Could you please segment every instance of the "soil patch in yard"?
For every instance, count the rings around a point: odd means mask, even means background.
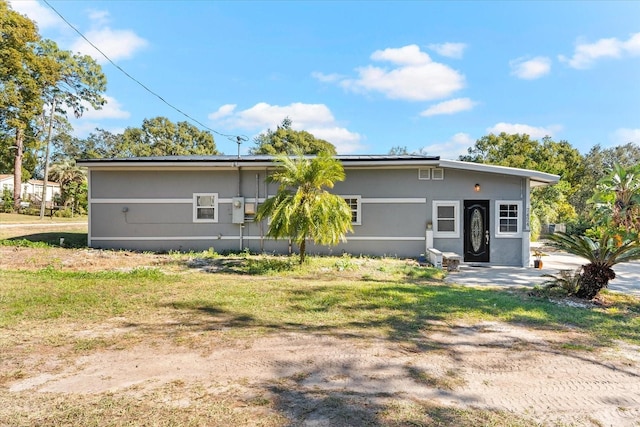
[[[40,370],[5,385],[10,393],[123,394],[141,398],[171,384],[202,388],[211,396],[231,394],[235,402],[263,398],[287,417],[305,425],[358,425],[353,417],[376,424],[383,409],[399,402],[419,403],[460,409],[473,408],[511,412],[547,425],[636,426],[640,416],[640,370],[638,366],[638,348],[626,347],[600,354],[587,352],[559,351],[557,344],[567,340],[566,332],[540,331],[498,323],[483,323],[472,325],[451,325],[432,323],[430,332],[416,342],[416,346],[396,345],[384,339],[339,338],[315,334],[283,333],[233,342],[214,339],[197,349],[176,345],[168,340],[142,341],[127,348],[98,350],[75,358],[66,358],[47,366],[46,358],[56,360],[51,354],[38,363]],[[133,333],[125,327],[126,319],[114,319],[113,324],[94,330],[79,331],[80,336],[107,339],[114,334]],[[186,394],[178,404],[186,408],[196,403]]]

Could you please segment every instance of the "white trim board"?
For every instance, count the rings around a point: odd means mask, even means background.
[[[137,237],[126,236],[118,237],[92,237],[93,241],[171,241],[183,240],[187,241],[192,240],[240,240],[240,235],[224,235],[220,236],[214,235],[212,236],[159,236]],[[363,236],[361,237],[353,237],[347,238],[347,242],[350,241],[424,241],[426,237],[415,237],[407,236],[403,237],[383,236]],[[258,236],[243,236],[241,240],[257,240],[261,239],[270,240],[276,240],[266,236],[262,237]],[[287,239],[282,239],[280,240],[284,241]]]

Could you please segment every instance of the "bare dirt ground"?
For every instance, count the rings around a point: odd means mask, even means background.
[[[640,426],[640,349],[626,344],[603,351],[583,351],[579,349],[559,349],[575,332],[543,331],[499,323],[487,322],[472,325],[432,323],[430,331],[410,346],[381,339],[285,332],[238,340],[220,339],[214,333],[204,340],[199,336],[198,346],[177,343],[170,336],[145,338],[144,326],[132,326],[125,318],[115,318],[89,329],[77,324],[74,332],[79,337],[139,336],[131,344],[119,349],[98,349],[73,357],[50,346],[43,354],[36,351],[27,359],[21,359],[22,352],[2,356],[2,370],[22,369],[25,375],[2,386],[12,393],[38,393],[57,392],[75,394],[120,393],[138,395],[172,384],[204,387],[210,393],[224,394],[232,390],[237,399],[276,399],[283,413],[298,421],[294,425],[369,425],[376,410],[390,401],[426,402],[460,408],[481,408],[511,412],[545,425],[606,426]],[[161,266],[167,263],[169,256],[87,250],[50,250],[48,260],[38,256],[29,257],[25,248],[0,247],[1,268],[40,268],[54,261],[59,268],[90,271],[102,268],[130,268],[138,266]],[[354,404],[350,419],[338,423],[333,417],[337,409],[326,402],[329,396],[341,396]],[[194,396],[187,394],[166,404],[184,408],[194,404]],[[172,326],[175,320],[158,318],[156,324]]]

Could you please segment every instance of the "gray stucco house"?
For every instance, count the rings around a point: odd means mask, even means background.
[[[418,257],[430,248],[460,254],[464,263],[515,266],[529,266],[529,194],[532,187],[557,183],[559,176],[535,171],[441,159],[433,156],[407,155],[340,155],[346,174],[346,180],[336,184],[332,192],[343,196],[352,209],[354,232],[347,235],[347,242],[334,247],[308,245],[308,253],[330,254],[350,253],[379,256]],[[212,247],[218,252],[243,250],[288,253],[288,241],[265,238],[268,223],[253,220],[258,205],[277,192],[277,184],[267,184],[265,179],[276,167],[271,156],[172,156],[164,157],[80,160],[77,165],[88,168],[89,184],[89,226],[88,243],[90,247],[161,251],[174,250],[204,250]]]

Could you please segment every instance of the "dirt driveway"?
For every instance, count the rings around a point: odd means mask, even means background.
[[[170,340],[143,341],[133,347],[120,350],[102,350],[74,359],[57,360],[53,356],[41,361],[35,354],[33,363],[41,366],[40,373],[8,384],[8,390],[18,395],[37,393],[91,394],[121,393],[142,397],[170,384],[204,387],[210,395],[223,395],[233,389],[233,401],[248,401],[259,398],[278,402],[277,407],[298,425],[377,425],[377,412],[395,402],[426,402],[443,407],[492,409],[510,412],[545,425],[614,426],[637,426],[640,419],[640,360],[638,349],[626,346],[603,353],[557,351],[557,339],[567,340],[566,333],[532,331],[499,323],[482,323],[468,326],[433,324],[432,333],[424,337],[425,349],[395,346],[388,341],[298,333],[282,333],[248,341],[220,342],[213,340],[207,348],[193,349],[173,344]],[[81,336],[106,336],[133,332],[124,326],[125,319],[114,319],[97,330],[78,330]],[[184,394],[167,403],[187,408],[195,403],[195,397]],[[343,402],[339,409],[326,404],[328,398]]]

